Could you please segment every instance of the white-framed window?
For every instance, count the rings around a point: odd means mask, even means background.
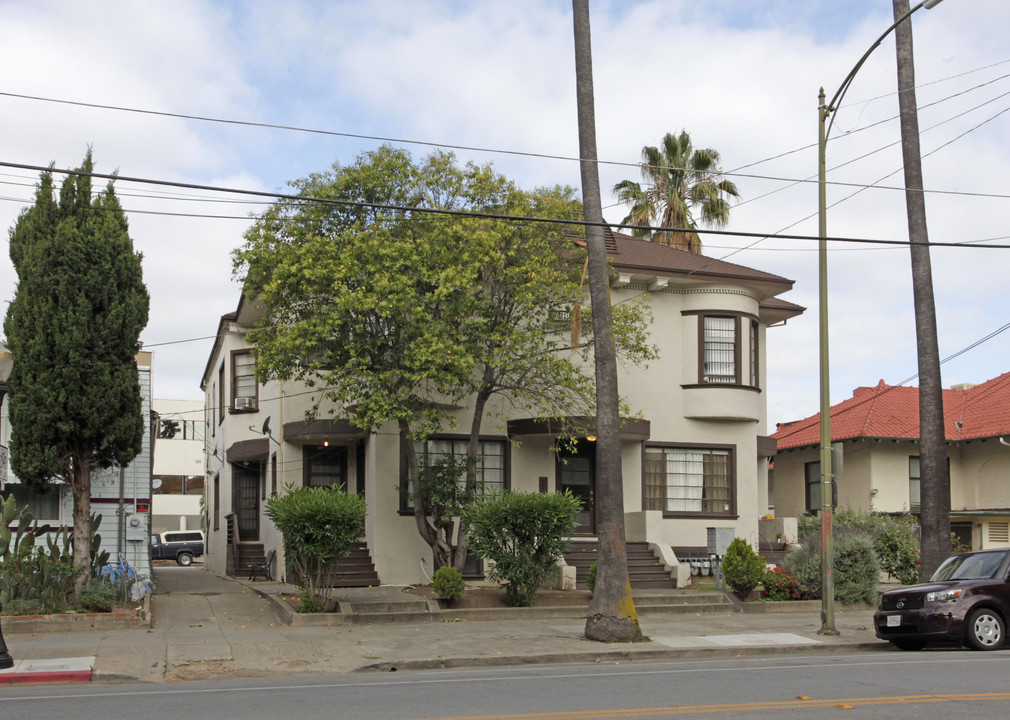
[[[644,462],[645,510],[660,510],[668,514],[735,515],[735,473],[733,449],[725,447],[679,447],[651,446],[645,448]]]

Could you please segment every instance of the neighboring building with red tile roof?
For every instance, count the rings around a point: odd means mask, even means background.
[[[952,528],[975,547],[1010,546],[1010,372],[980,384],[957,386],[943,391],[945,430],[950,471]],[[881,380],[876,386],[856,388],[851,398],[831,407],[831,432],[833,445],[841,450],[842,469],[837,482],[838,505],[889,512],[918,511],[919,388],[888,385]],[[777,443],[771,494],[777,516],[790,516],[805,513],[816,501],[815,475],[819,474],[819,414],[798,421],[778,424],[773,437]]]

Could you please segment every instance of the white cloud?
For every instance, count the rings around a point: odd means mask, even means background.
[[[438,0],[351,2],[220,3],[192,0],[161,5],[129,2],[77,3],[0,3],[1,92],[470,146],[568,156],[577,155],[574,64],[570,4],[561,0],[527,0],[511,3]],[[812,178],[816,174],[817,88],[833,90],[891,20],[888,3],[769,0],[759,3],[647,0],[591,3],[599,157],[634,164],[643,146],[686,127],[697,145],[719,149],[725,169],[745,168],[734,178],[746,201],[733,210],[732,230],[816,234],[816,185],[783,180]],[[374,141],[90,109],[0,96],[0,161],[73,167],[92,143],[100,171],[210,185],[284,190],[286,182],[352,159]],[[1007,91],[1005,41],[996,29],[1010,22],[1010,5],[997,0],[951,0],[913,19],[925,179],[930,189],[1007,195],[1008,115],[1003,98],[953,118]],[[163,195],[207,193],[119,183],[152,296],[151,322],[143,338],[156,346],[155,393],[196,399],[209,343],[164,344],[214,334],[219,318],[238,304],[229,256],[249,222],[138,214],[137,210],[245,216],[254,206],[167,201]],[[833,400],[841,400],[857,386],[903,380],[916,372],[908,250],[832,245],[830,286]],[[816,254],[807,240],[769,240],[732,255],[755,240],[710,236],[707,253],[797,280],[789,299],[809,307],[805,315],[769,332],[769,422],[811,415],[817,407]],[[901,168],[898,148],[873,152],[898,139],[893,42],[879,47],[860,71],[835,121],[828,147],[829,181],[866,185]],[[941,355],[953,353],[1005,324],[1007,250],[933,250]],[[1004,236],[1005,198],[931,195],[926,198],[933,241],[971,240]],[[870,189],[829,209],[830,235],[901,240],[907,236],[903,192]],[[579,182],[578,165],[571,161],[460,151],[462,158],[489,161],[524,185]],[[945,366],[946,383],[985,380],[1006,370],[1006,341],[1000,336]],[[30,197],[37,173],[0,168],[1,188],[0,223],[8,228]],[[0,260],[0,301],[13,296],[15,277],[4,252]],[[603,164],[601,186],[638,175],[636,168]],[[833,204],[854,190],[832,184],[828,198]],[[616,206],[605,211],[613,222],[625,214]],[[900,171],[882,184],[901,187]]]

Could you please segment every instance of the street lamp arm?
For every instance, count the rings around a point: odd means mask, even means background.
[[[922,0],[899,18],[878,37],[850,71],[828,104],[823,107],[825,116],[831,116],[826,129],[825,138],[829,137],[834,118],[833,113],[837,109],[854,78],[868,58],[891,32],[911,15],[923,7],[930,9],[940,3],[943,0]]]

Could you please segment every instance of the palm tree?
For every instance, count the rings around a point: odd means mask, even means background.
[[[630,205],[630,211],[621,224],[643,226],[633,229],[633,235],[698,254],[701,252],[701,242],[696,230],[698,221],[707,226],[724,227],[728,224],[730,209],[728,197],[740,197],[735,184],[724,178],[718,164],[721,155],[714,149],[694,149],[689,134],[683,129],[679,136],[667,132],[660,147],[643,146],[641,171],[647,187],[626,179],[613,187],[619,201]],[[662,230],[654,232],[645,227],[657,225],[666,228],[683,228],[687,231]],[[697,220],[694,213],[701,213]]]

